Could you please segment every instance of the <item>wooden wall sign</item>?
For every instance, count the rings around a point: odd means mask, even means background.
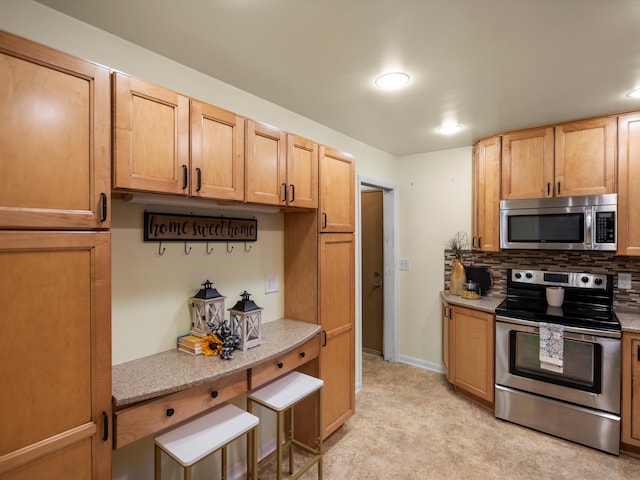
[[[176,214],[148,212],[144,211],[144,241],[223,241],[228,242],[239,241],[244,242],[257,240],[257,219],[249,219]]]

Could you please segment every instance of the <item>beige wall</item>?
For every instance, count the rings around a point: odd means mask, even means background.
[[[399,158],[400,180],[399,222],[400,226],[399,257],[409,259],[411,263],[411,270],[398,272],[399,297],[398,308],[398,331],[400,360],[438,370],[441,365],[441,336],[439,291],[444,288],[444,249],[447,242],[459,230],[471,235],[471,146],[456,149],[416,155]]]
[[[443,251],[445,242],[458,230],[470,231],[471,148],[465,148],[406,157],[399,159],[259,98],[59,13],[30,0],[3,0],[0,4],[0,28],[13,33],[160,85],[350,153],[355,156],[357,174],[398,186],[398,257],[411,259],[411,271],[398,271],[398,350],[401,360],[436,369],[440,366],[440,334],[438,293],[443,287]],[[283,315],[283,251],[282,214],[255,214],[259,226],[258,241],[247,255],[242,252],[242,245],[236,245],[233,254],[226,254],[223,245],[214,245],[215,252],[211,257],[204,254],[204,244],[191,244],[192,255],[185,255],[182,244],[166,245],[166,253],[161,258],[157,253],[158,244],[142,242],[142,213],[145,207],[116,200],[113,204],[112,226],[113,340],[113,364],[119,363],[173,347],[177,335],[185,332],[189,324],[188,300],[207,277],[227,298],[227,307],[231,306],[241,291],[247,289],[263,310],[266,322]],[[114,453],[114,478],[142,478],[150,475],[152,453],[150,443],[144,441]],[[281,291],[274,294],[264,294],[264,276],[268,274],[279,274]],[[229,213],[188,209],[194,213],[213,215]],[[173,211],[168,206],[155,211]]]

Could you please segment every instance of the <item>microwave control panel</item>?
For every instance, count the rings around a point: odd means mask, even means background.
[[[615,243],[616,240],[615,235],[616,226],[615,225],[615,212],[596,212],[596,218],[595,241],[597,243]]]

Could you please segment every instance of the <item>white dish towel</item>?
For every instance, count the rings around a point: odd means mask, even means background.
[[[563,373],[564,325],[545,323],[540,323],[539,333],[540,343],[539,354],[540,368],[557,373]]]

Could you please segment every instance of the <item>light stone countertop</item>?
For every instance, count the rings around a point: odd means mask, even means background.
[[[477,299],[466,299],[456,295],[452,295],[444,291],[440,292],[442,298],[449,304],[471,308],[490,313],[494,313],[497,306],[505,299],[505,295],[490,295],[482,296]]]
[[[320,325],[284,318],[262,324],[262,344],[246,351],[234,350],[232,360],[223,360],[218,356],[190,355],[177,348],[112,366],[112,385],[113,405],[117,408],[179,391],[247,369],[292,350],[315,336],[321,331]]]
[[[450,304],[471,308],[491,313],[494,313],[496,308],[504,299],[505,295],[489,295],[481,297],[478,299],[465,299],[456,295],[452,295],[444,291],[440,292],[441,297]],[[615,310],[616,315],[620,321],[623,332],[640,333],[640,311],[625,311]]]

